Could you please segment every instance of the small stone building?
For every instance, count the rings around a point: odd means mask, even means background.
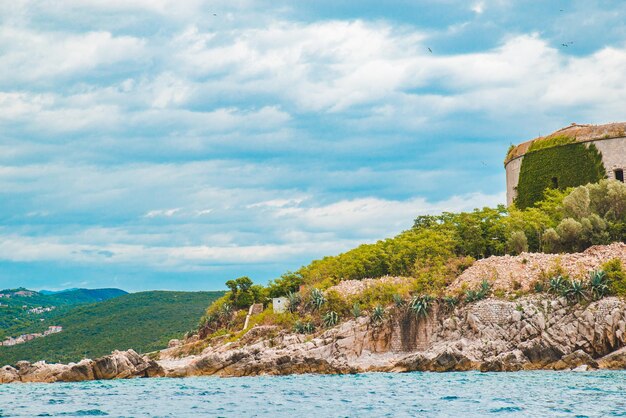
[[[272,299],[273,307],[273,312],[276,313],[283,313],[287,311],[288,309],[289,301],[287,297],[277,297],[279,298],[274,298]]]

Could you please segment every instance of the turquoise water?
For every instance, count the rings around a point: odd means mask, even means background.
[[[369,374],[338,376],[305,375],[301,376],[233,378],[146,379],[76,383],[0,385],[0,416],[118,416],[123,417],[150,416],[218,416],[237,417],[260,416],[302,418],[307,417],[456,416],[626,416],[626,372],[592,372],[588,373],[556,372],[470,373],[447,373]]]

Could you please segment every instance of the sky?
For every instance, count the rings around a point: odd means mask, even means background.
[[[626,2],[583,0],[412,0],[291,0],[15,0],[0,3],[0,288],[23,286],[34,289],[117,287],[130,291],[153,289],[210,290],[223,288],[223,281],[245,275],[262,284],[318,258],[391,236],[410,227],[416,215],[491,206],[505,202],[504,156],[509,146],[575,123],[626,121]]]

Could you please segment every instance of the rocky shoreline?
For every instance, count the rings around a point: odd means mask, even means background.
[[[0,369],[0,383],[14,383],[19,382],[28,383],[38,382],[42,383],[63,382],[74,382],[92,380],[100,380],[119,379],[139,377],[160,377],[164,376],[163,370],[156,362],[138,354],[132,350],[126,351],[116,351],[109,355],[95,360],[85,359],[78,363],[62,364],[48,364],[42,361],[34,363],[23,361],[19,362],[14,366],[5,366]]]
[[[430,371],[438,372],[479,370],[484,371],[626,369],[626,302],[614,296],[589,303],[572,304],[564,298],[554,298],[544,294],[527,296],[511,301],[488,299],[452,309],[435,305],[428,317],[420,318],[400,310],[389,315],[382,323],[374,324],[365,316],[345,322],[314,337],[285,331],[273,326],[255,326],[236,342],[214,341],[205,347],[203,341],[190,341],[157,353],[157,361],[132,351],[116,352],[109,356],[67,365],[22,362],[0,369],[0,382],[47,382],[144,377],[231,376],[279,375],[310,373],[334,374],[341,373]]]

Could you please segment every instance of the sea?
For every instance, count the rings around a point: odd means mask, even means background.
[[[413,373],[399,374],[377,373],[349,375],[300,375],[273,377],[251,377],[229,378],[205,377],[174,379],[168,378],[45,384],[18,384],[0,385],[0,417],[79,416],[148,417],[285,417],[293,418],[314,417],[481,417],[489,416],[550,417],[597,417],[626,416],[626,371],[569,372],[533,371],[501,373],[461,372],[455,373]]]

